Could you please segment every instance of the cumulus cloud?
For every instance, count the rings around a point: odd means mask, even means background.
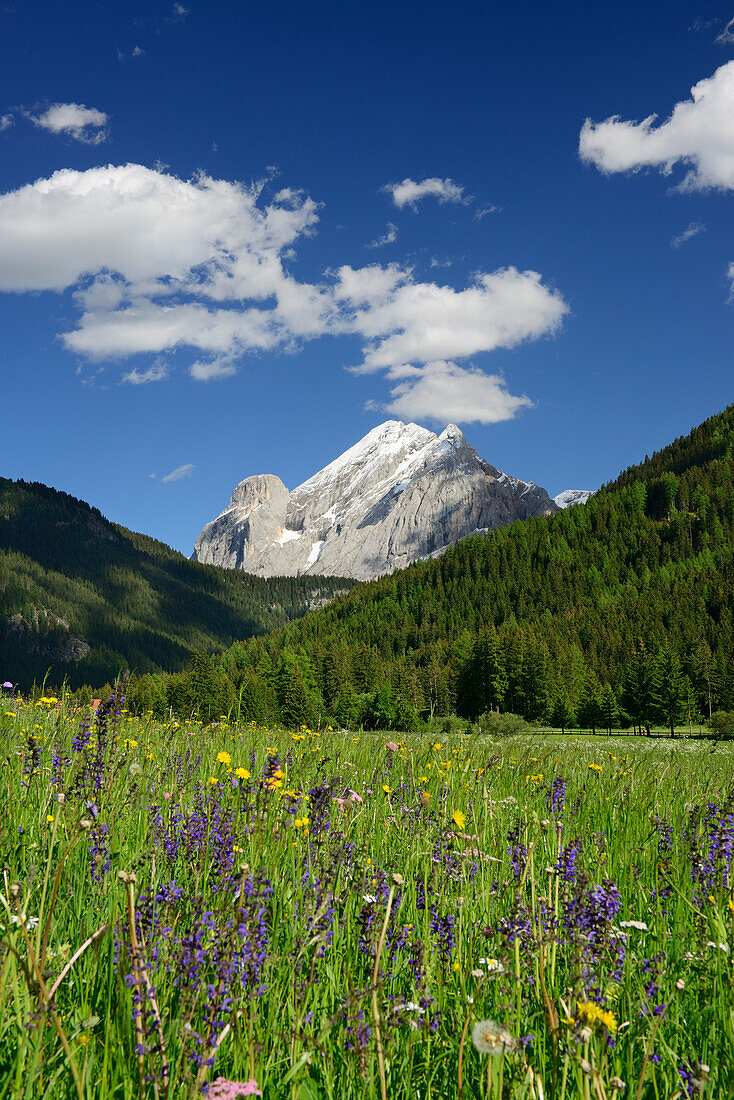
[[[464,368],[451,361],[430,362],[421,368],[412,368],[404,379],[391,388],[391,399],[380,406],[373,402],[370,406],[413,420],[426,420],[489,424],[512,419],[520,409],[533,406],[533,402],[526,396],[514,396],[510,394],[503,378],[471,367]]]
[[[388,222],[386,232],[364,247],[368,249],[375,249],[393,243],[397,238],[398,232],[397,227],[393,222]]]
[[[705,231],[706,225],[700,222],[691,222],[688,227],[679,234],[675,236],[671,239],[671,247],[678,249],[685,243],[700,233]]]
[[[370,267],[355,271],[347,266],[339,270],[336,294],[348,309],[351,330],[360,334],[366,342],[363,364],[353,369],[359,373],[398,369],[403,364],[425,363],[467,357],[501,348],[511,348],[522,342],[555,332],[569,309],[561,295],[543,285],[540,274],[510,267],[486,274],[478,274],[471,285],[461,291],[434,283],[414,282],[411,271],[392,265],[387,268]]]
[[[10,112],[0,116],[0,132],[10,129],[15,123],[14,113]]]
[[[234,375],[246,354],[296,350],[304,341],[328,335],[356,335],[362,346],[361,362],[351,369],[358,373],[384,372],[394,387],[390,409],[423,408],[465,385],[487,418],[520,408],[528,399],[511,397],[501,379],[457,364],[460,360],[555,333],[569,310],[560,293],[544,284],[539,273],[510,267],[478,275],[464,288],[417,280],[412,269],[396,263],[339,267],[316,283],[298,282],[285,266],[298,240],[315,232],[319,206],[299,190],[284,188],[265,202],[262,184],[247,185],[200,176],[184,182],[164,170],[131,164],[78,171],[66,169],[0,197],[0,291],[71,291],[79,313],[75,326],[61,335],[66,347],[92,361],[146,354],[159,357],[183,347],[195,352],[189,375],[201,383]],[[166,379],[168,369],[161,357],[150,365],[127,370],[122,380],[135,386]]]
[[[167,379],[170,373],[168,364],[160,360],[156,359],[149,367],[142,369],[136,367],[123,375],[122,382],[134,385],[141,385],[153,382],[163,381]]]
[[[176,468],[166,475],[161,479],[162,483],[169,483],[190,477],[194,469],[194,464],[188,463]]]
[[[29,115],[32,122],[37,126],[52,133],[67,135],[82,143],[95,145],[104,142],[108,136],[107,126],[109,119],[107,114],[95,108],[89,108],[82,104],[70,103],[57,103],[52,105],[39,115]]]
[[[734,188],[734,60],[720,67],[711,77],[699,81],[691,90],[691,97],[675,105],[671,115],[663,124],[655,125],[657,115],[651,115],[639,122],[622,120],[617,115],[598,123],[586,120],[580,134],[579,152],[582,160],[594,164],[605,173],[639,170],[644,167],[655,167],[668,176],[678,162],[689,168],[679,187],[680,191],[689,191],[712,188],[726,190]]]
[[[394,203],[400,210],[407,205],[415,211],[417,207],[417,203],[427,197],[435,197],[440,203],[469,204],[473,197],[464,195],[464,188],[448,178],[444,179],[433,177],[418,182],[406,177],[402,182],[387,184],[381,189],[391,195]]]

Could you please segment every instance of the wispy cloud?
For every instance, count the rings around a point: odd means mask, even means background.
[[[14,113],[10,112],[0,116],[0,133],[9,129],[15,124],[15,118]]]
[[[141,385],[153,382],[165,381],[169,377],[170,373],[168,364],[158,359],[156,359],[150,366],[144,369],[135,368],[123,375],[122,383],[128,383],[134,385]]]
[[[726,25],[722,32],[716,37],[715,42],[720,45],[729,45],[734,43],[734,16]]]
[[[98,145],[107,139],[109,117],[105,112],[76,103],[55,103],[38,115],[27,114],[31,121],[37,126],[51,133],[67,135],[84,144]]]
[[[691,222],[688,227],[679,234],[675,236],[671,239],[671,247],[678,249],[685,243],[700,233],[706,230],[705,224],[698,222]]]
[[[480,221],[488,215],[502,212],[503,208],[496,204],[489,204],[477,210],[474,214],[474,221]]]
[[[397,226],[393,222],[388,222],[386,232],[375,240],[364,246],[368,249],[375,249],[395,242],[398,234]]]
[[[657,115],[650,115],[639,122],[622,120],[617,115],[598,123],[587,119],[580,133],[579,152],[582,160],[595,165],[605,173],[636,171],[645,167],[655,167],[668,176],[678,162],[689,168],[678,188],[681,192],[714,188],[725,190],[734,189],[734,131],[732,108],[734,101],[734,60],[722,65],[711,77],[699,81],[691,90],[691,97],[676,104],[668,120],[655,126]]]
[[[173,482],[190,477],[195,467],[193,463],[188,463],[174,469],[168,474],[161,478],[161,482],[165,484]]]
[[[429,197],[435,198],[442,204],[447,203],[467,205],[473,201],[471,196],[465,196],[464,187],[447,178],[432,177],[418,182],[406,177],[402,182],[383,185],[382,191],[391,194],[394,204],[400,209],[409,206],[416,212],[418,202]]]

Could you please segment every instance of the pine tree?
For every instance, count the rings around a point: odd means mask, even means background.
[[[659,717],[669,728],[671,737],[674,737],[674,728],[684,717],[687,688],[678,657],[671,647],[667,645],[660,649],[655,662],[655,698]]]
[[[622,695],[622,704],[635,726],[644,727],[649,736],[651,722],[655,720],[658,708],[656,692],[656,682],[655,663],[640,640],[636,646],[627,669]]]
[[[601,720],[609,735],[612,730],[617,723],[619,718],[619,711],[615,693],[611,685],[607,683],[603,688],[600,699],[600,712]]]
[[[558,728],[565,733],[566,729],[576,725],[576,719],[570,701],[566,693],[562,692],[556,696],[552,704],[550,712],[550,722],[553,727]]]

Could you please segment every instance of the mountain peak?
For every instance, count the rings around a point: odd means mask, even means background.
[[[481,459],[455,424],[448,424],[439,436],[416,423],[388,420],[371,429],[361,440],[289,493],[274,475],[264,475],[239,483],[228,509],[205,527],[195,545],[194,558],[199,561],[244,569],[265,576],[311,573],[367,579],[404,567],[417,559],[439,554],[460,538],[526,517],[553,513],[558,509],[542,488],[503,473]]]

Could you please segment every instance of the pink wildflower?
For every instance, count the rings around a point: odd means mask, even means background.
[[[386,743],[386,748],[392,752],[398,751],[399,747],[394,741],[390,741]]]
[[[212,1084],[208,1094],[211,1100],[235,1100],[236,1097],[255,1095],[262,1096],[262,1091],[258,1089],[257,1083],[254,1079],[244,1082],[235,1082],[219,1076]]]

